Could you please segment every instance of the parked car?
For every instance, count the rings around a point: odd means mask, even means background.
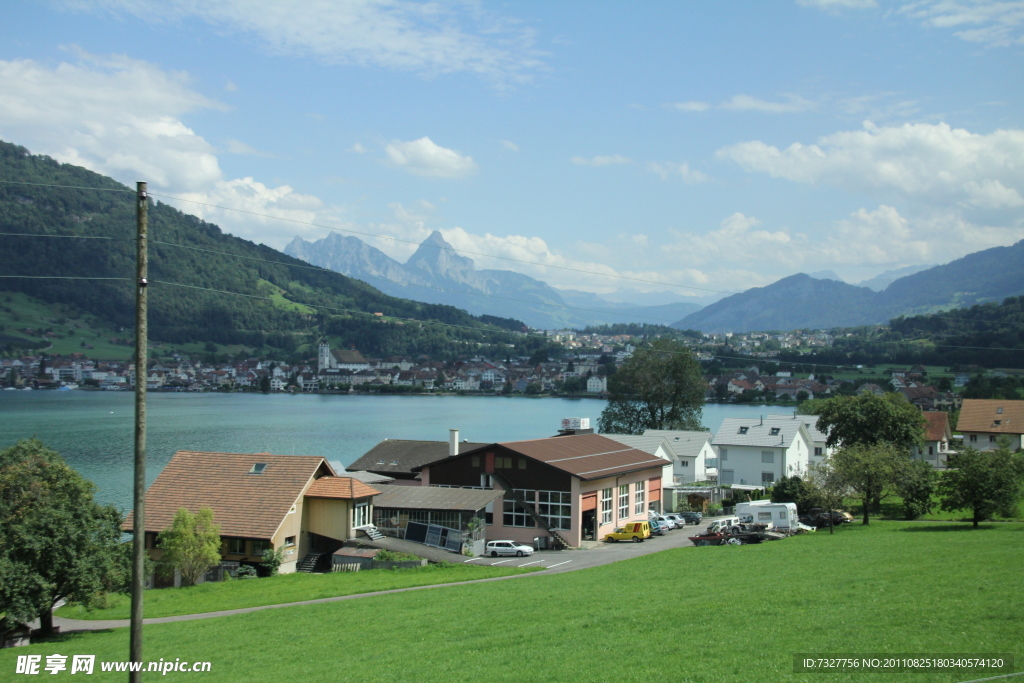
[[[689,511],[685,512],[675,513],[683,519],[686,523],[695,525],[700,523],[703,517],[702,513]]]
[[[659,524],[663,526],[667,529],[672,529],[676,528],[676,524],[670,519],[665,516],[658,513],[650,512],[649,515],[649,519],[658,521]]]
[[[652,519],[648,521],[649,523],[652,535],[664,536],[666,532],[665,528],[656,520]]]
[[[614,532],[605,535],[604,540],[607,542],[617,542],[623,540],[635,542],[641,542],[645,539],[651,537],[651,528],[649,522],[633,522],[627,524],[622,527],[616,528]]]
[[[494,541],[489,541],[486,545],[485,554],[495,557],[502,555],[516,556],[520,557],[532,555],[534,551],[534,547],[510,540],[498,540]]]
[[[687,524],[686,520],[676,513],[668,513],[663,516],[673,522],[676,528],[683,528]]]
[[[707,529],[708,533],[714,533],[720,530],[733,526],[737,526],[741,523],[739,517],[731,516],[733,517],[728,517],[712,522]]]

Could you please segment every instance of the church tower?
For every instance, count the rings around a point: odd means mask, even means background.
[[[318,368],[318,372],[321,372],[332,367],[332,358],[328,341],[325,338],[319,345]]]

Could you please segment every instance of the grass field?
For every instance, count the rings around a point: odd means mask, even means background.
[[[451,587],[206,620],[149,626],[145,630],[146,659],[212,661],[213,680],[274,681],[300,677],[306,681],[771,681],[804,680],[964,681],[983,677],[969,673],[793,674],[794,653],[1013,653],[1018,671],[1024,667],[1024,524],[992,524],[975,531],[963,524],[874,522],[870,526],[848,525],[832,535],[820,533],[760,545],[676,549],[582,571]],[[66,635],[53,642],[0,652],[0,672],[13,671],[16,654],[89,653],[101,660],[123,659],[127,652],[127,628],[104,632]],[[122,674],[95,674],[95,680],[123,680]]]
[[[144,617],[161,617],[285,603],[411,587],[498,577],[535,571],[528,569],[453,564],[449,565],[431,565],[421,568],[322,574],[295,573],[268,578],[211,583],[186,588],[153,590],[145,592]],[[73,605],[62,607],[55,613],[61,617],[92,620],[125,619],[130,618],[130,599],[125,594],[110,595],[107,608],[89,610]]]

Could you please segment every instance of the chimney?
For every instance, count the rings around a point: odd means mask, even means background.
[[[449,456],[454,456],[459,454],[459,433],[458,429],[450,429],[449,442]]]

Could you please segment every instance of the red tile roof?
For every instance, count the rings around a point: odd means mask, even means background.
[[[957,430],[963,432],[970,432],[1016,434],[1024,434],[1024,401],[1016,400],[990,399],[963,399],[957,426]]]
[[[305,493],[305,497],[340,499],[349,499],[360,498],[380,494],[380,491],[352,477],[321,477],[312,483]]]
[[[592,480],[650,468],[663,468],[667,461],[598,434],[553,437],[533,440],[499,443],[498,445],[566,472],[582,480]]]
[[[194,513],[207,506],[213,510],[215,523],[221,524],[221,536],[270,539],[314,476],[335,474],[323,457],[178,451],[146,492],[145,528],[147,532],[159,532],[169,527],[179,508],[185,508]],[[129,514],[121,528],[130,531],[134,525],[133,512]],[[261,474],[250,474],[256,464],[265,464]]]
[[[941,411],[926,411],[923,414],[927,421],[925,429],[925,441],[938,441],[947,440],[949,436],[949,426],[948,413]]]

